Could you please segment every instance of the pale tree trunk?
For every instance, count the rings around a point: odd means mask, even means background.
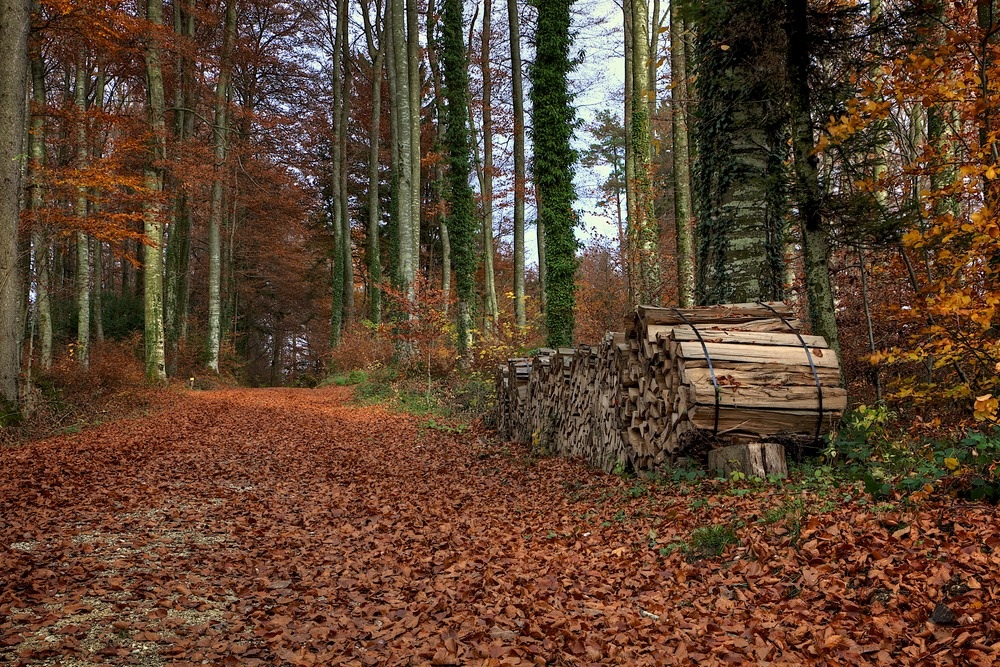
[[[147,79],[147,91],[148,119],[151,138],[144,173],[145,186],[151,197],[144,205],[144,233],[148,243],[143,254],[145,353],[146,375],[151,380],[166,381],[163,316],[163,213],[161,205],[155,199],[163,189],[162,163],[166,156],[165,133],[165,101],[161,59],[161,45],[155,31],[147,35],[144,53]],[[146,0],[146,19],[157,28],[163,23],[163,0]]]
[[[413,144],[409,65],[406,35],[406,14],[404,10],[404,0],[389,0],[391,4],[392,61],[394,88],[394,100],[397,164],[397,218],[396,222],[398,258],[397,262],[399,287],[411,304],[415,301],[415,280],[416,269],[413,259],[413,228],[420,223],[414,220],[413,197]]]
[[[686,26],[680,14],[678,0],[671,0],[670,12],[671,68],[672,86],[671,90],[673,147],[672,154],[675,224],[676,228],[678,301],[681,307],[692,307],[695,302],[694,225],[690,163],[690,147],[688,126],[689,90],[686,38]]]
[[[44,69],[39,40],[35,39],[31,47],[31,62],[32,100],[34,111],[31,118],[31,128],[29,150],[31,161],[31,194],[29,202],[33,215],[32,237],[33,263],[35,270],[36,313],[39,343],[39,362],[43,370],[50,369],[52,360],[52,322],[50,288],[50,256],[51,240],[47,229],[43,228],[39,214],[44,202],[41,169],[45,162],[45,124],[43,112],[47,102],[44,75]]]
[[[382,274],[379,238],[379,225],[381,214],[379,192],[379,168],[381,117],[381,89],[385,50],[384,37],[385,19],[380,20],[380,13],[376,4],[375,26],[373,28],[369,15],[369,6],[367,0],[362,0],[362,8],[365,32],[369,55],[373,57],[371,94],[372,102],[368,172],[368,213],[366,259],[368,274],[369,320],[378,325],[381,321],[381,286]],[[375,44],[376,38],[378,43],[377,50]]]
[[[90,346],[90,286],[91,272],[89,247],[90,239],[85,231],[79,230],[75,234],[77,258],[76,277],[77,335],[75,355],[79,366],[84,369],[89,368]],[[86,125],[86,90],[89,76],[83,63],[76,67],[74,101],[77,115],[76,142],[76,168],[82,171],[88,166],[88,153]],[[87,188],[81,185],[77,189],[75,213],[79,225],[84,225],[88,214],[88,203]],[[81,60],[85,63],[87,58],[82,55]]]
[[[92,302],[92,327],[94,340],[101,343],[104,339],[103,318],[103,244],[100,240],[94,239],[92,260],[93,266]],[[106,71],[104,65],[99,65],[94,98],[94,105],[98,112],[103,111],[106,88]],[[92,139],[94,157],[99,160],[103,154],[101,140],[96,134],[97,130],[95,126],[95,135]],[[93,198],[92,207],[96,213],[99,209],[99,192],[96,187],[93,191]]]
[[[223,178],[226,160],[228,126],[228,100],[231,72],[231,59],[236,29],[236,0],[227,0],[219,75],[215,93],[213,136],[215,164],[210,205],[208,237],[209,249],[208,302],[208,369],[218,374],[221,339],[221,226],[223,214]]]
[[[490,56],[490,43],[492,35],[492,0],[484,0],[483,26],[481,38],[481,63],[483,94],[482,124],[483,140],[482,198],[483,214],[483,230],[485,287],[487,330],[495,328],[499,318],[499,310],[496,291],[494,265],[493,220],[493,159],[492,82]]]
[[[339,155],[341,162],[338,173],[340,180],[340,215],[342,227],[343,306],[343,330],[348,329],[354,320],[354,276],[353,253],[351,233],[351,222],[348,204],[348,159],[347,150],[348,124],[350,113],[350,93],[347,83],[352,80],[350,74],[351,65],[348,32],[348,20],[347,1],[343,11],[339,18],[340,27],[343,73],[342,77],[343,85],[340,111],[341,115],[339,143],[340,147]]]
[[[19,320],[21,293],[18,266],[18,249],[17,245],[21,181],[23,160],[22,155],[24,134],[30,0],[0,0],[0,398],[13,406],[18,403],[18,377],[20,365],[22,328]]]
[[[650,99],[653,95],[649,80],[650,64],[649,13],[647,0],[630,0],[631,36],[631,62],[630,72],[632,76],[631,105],[631,124],[626,126],[626,140],[630,143],[633,166],[633,184],[631,189],[634,197],[634,205],[630,207],[630,238],[634,246],[634,254],[639,261],[638,297],[640,302],[656,305],[660,302],[662,288],[659,255],[659,227],[655,217],[652,187],[652,150],[650,108]]]
[[[514,160],[514,181],[513,242],[515,321],[520,328],[526,325],[525,291],[525,248],[524,244],[525,222],[525,199],[526,177],[525,152],[525,119],[523,95],[522,63],[520,49],[520,25],[516,0],[507,0],[509,31],[510,40],[514,126],[513,156]]]
[[[829,263],[830,250],[829,231],[823,221],[821,209],[821,194],[811,115],[811,102],[808,82],[810,47],[808,40],[808,0],[790,0],[787,7],[788,16],[786,20],[788,78],[791,83],[791,127],[795,170],[798,183],[798,205],[802,238],[810,319],[813,333],[824,337],[832,349],[840,355],[840,350],[833,292],[830,278]]]
[[[439,47],[434,37],[437,20],[435,13],[434,0],[429,0],[428,5],[427,35],[428,49],[428,58],[431,74],[434,96],[434,110],[436,122],[436,140],[435,151],[442,154],[441,158],[436,163],[433,189],[435,196],[434,216],[439,226],[442,248],[442,277],[441,286],[446,315],[448,311],[451,293],[451,244],[443,198],[443,194],[447,186],[445,182],[445,159],[443,155],[445,141],[444,105],[440,66],[437,55]]]
[[[421,203],[421,146],[420,142],[422,86],[420,75],[420,54],[418,13],[417,0],[406,0],[407,26],[407,61],[409,104],[409,122],[411,159],[410,206],[411,234],[410,238],[411,268],[410,282],[412,295],[411,300],[416,300],[416,279],[420,261]]]

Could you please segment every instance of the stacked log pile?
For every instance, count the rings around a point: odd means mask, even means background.
[[[840,387],[839,360],[823,338],[801,334],[800,323],[784,303],[765,304],[737,304],[685,309],[638,307],[626,323],[626,332],[608,334],[600,345],[541,351],[530,361],[515,359],[497,371],[497,420],[503,437],[530,442],[549,453],[582,457],[607,471],[624,464],[638,470],[722,447],[759,442],[812,441],[831,429],[846,407],[846,391]]]

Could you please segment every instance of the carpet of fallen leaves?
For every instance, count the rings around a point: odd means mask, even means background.
[[[648,485],[595,471],[574,460],[531,458],[525,448],[497,441],[488,431],[445,432],[424,420],[350,404],[348,390],[230,390],[177,395],[159,412],[0,452],[0,665],[392,665],[995,664],[1000,660],[1000,528],[995,507],[945,500],[879,512],[839,489],[823,497],[768,488],[734,496],[725,484]],[[732,524],[739,540],[715,557],[702,557],[683,546],[698,528]],[[804,511],[782,515],[792,502]]]

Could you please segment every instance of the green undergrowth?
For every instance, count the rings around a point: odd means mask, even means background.
[[[331,376],[322,382],[319,386],[353,386],[355,402],[364,405],[380,405],[390,409],[426,418],[422,425],[426,429],[457,433],[467,431],[473,419],[489,414],[493,406],[493,380],[477,372],[460,373],[454,372],[442,377],[428,377],[425,373],[404,371],[395,366],[382,366],[361,370],[354,370]]]

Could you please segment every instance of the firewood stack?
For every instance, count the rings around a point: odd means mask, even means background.
[[[831,429],[846,407],[846,391],[840,387],[839,360],[823,338],[800,334],[801,323],[784,303],[738,304],[682,309],[639,306],[627,321],[625,334],[608,334],[601,345],[540,351],[532,360],[528,380],[526,360],[511,360],[506,372],[498,371],[498,421],[505,436],[527,441],[550,453],[581,457],[608,471],[623,463],[645,470],[683,455],[704,454],[705,450],[764,441],[812,441]]]

